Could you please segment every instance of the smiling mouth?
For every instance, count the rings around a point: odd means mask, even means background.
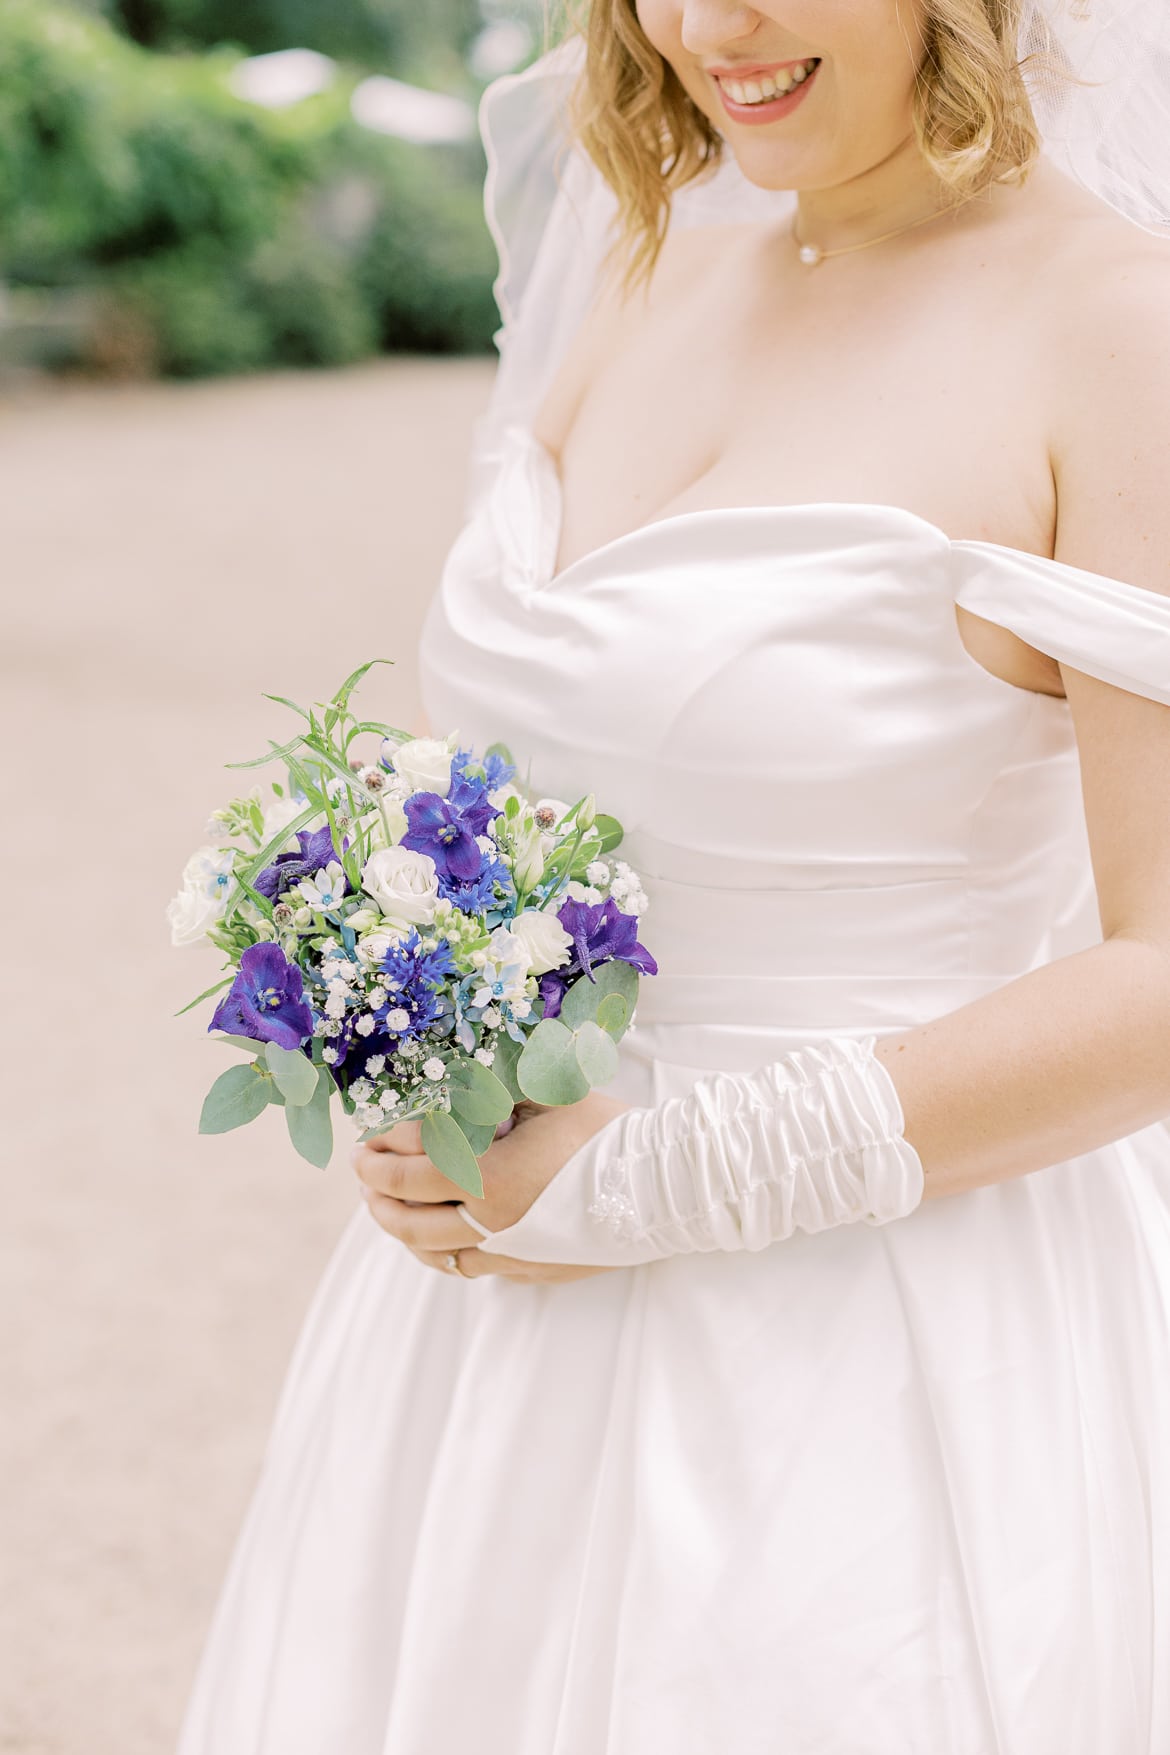
[[[820,57],[809,57],[802,61],[789,64],[769,72],[755,72],[738,80],[728,74],[712,74],[717,84],[732,102],[747,107],[756,104],[766,104],[797,90],[812,74],[820,63]]]

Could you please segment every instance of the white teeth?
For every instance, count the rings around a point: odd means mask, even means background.
[[[779,71],[774,75],[761,75],[756,80],[741,82],[721,77],[720,84],[734,102],[741,104],[751,104],[771,101],[777,96],[786,94],[807,79],[817,64],[814,59]]]

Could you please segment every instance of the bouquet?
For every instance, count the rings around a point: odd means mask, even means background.
[[[217,1077],[203,1105],[199,1131],[218,1134],[250,1122],[271,1103],[283,1109],[294,1148],[311,1163],[324,1167],[331,1157],[334,1096],[367,1139],[403,1120],[422,1118],[422,1148],[444,1175],[468,1195],[484,1193],[478,1160],[524,1099],[548,1106],[576,1102],[618,1070],[617,1045],[634,1018],[640,975],[657,973],[656,961],[639,941],[639,919],[648,903],[637,873],[612,854],[623,838],[620,823],[597,812],[592,794],[575,802],[527,796],[508,749],[496,743],[478,756],[457,739],[418,738],[354,712],[352,692],[377,659],[359,667],[330,699],[309,709],[272,695],[304,721],[297,736],[236,769],[280,763],[284,778],[217,809],[167,911],[174,944],[210,943],[225,955],[228,974],[183,1010],[220,995],[208,1032],[250,1057]]]

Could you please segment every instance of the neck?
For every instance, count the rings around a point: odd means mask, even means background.
[[[856,176],[832,187],[798,191],[796,226],[801,241],[830,250],[862,242],[878,233],[895,230],[945,206],[946,194],[938,178],[923,159],[914,136],[910,135],[885,159]]]

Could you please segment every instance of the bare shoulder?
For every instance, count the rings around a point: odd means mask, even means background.
[[[1036,332],[1041,340],[1048,401],[1050,454],[1058,502],[1056,559],[1151,588],[1170,592],[1170,499],[1164,488],[1170,476],[1170,238],[1151,235],[1086,195],[1091,206],[1052,225],[1043,271],[1035,282]]]

